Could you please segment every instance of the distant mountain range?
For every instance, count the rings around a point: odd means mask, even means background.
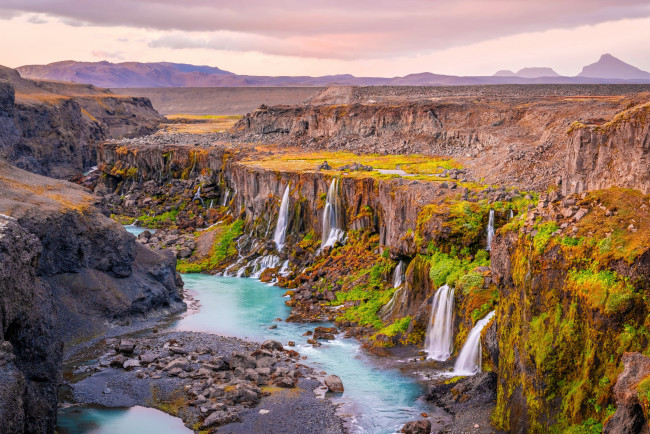
[[[271,87],[294,86],[324,86],[347,85],[370,86],[376,85],[401,86],[471,85],[492,84],[587,84],[650,83],[650,73],[641,70],[618,59],[609,54],[604,54],[597,62],[584,67],[581,73],[574,77],[561,76],[552,69],[544,67],[523,68],[516,73],[506,70],[499,71],[492,76],[457,76],[428,73],[411,74],[403,77],[384,78],[378,77],[357,77],[348,74],[313,77],[309,76],[256,76],[235,74],[215,67],[163,62],[153,63],[125,62],[126,63],[64,61],[43,65],[28,65],[17,68],[23,78],[86,83],[101,87],[117,88],[170,87],[232,87],[267,86]]]

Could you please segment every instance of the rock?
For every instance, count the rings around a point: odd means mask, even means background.
[[[623,371],[619,376],[614,386],[613,390],[617,408],[613,416],[607,420],[603,429],[604,433],[615,433],[628,434],[644,432],[650,432],[648,425],[637,391],[637,386],[640,381],[650,376],[650,359],[642,354],[638,353],[624,353],[621,360],[624,365]]]
[[[144,354],[141,354],[139,357],[141,363],[148,364],[155,362],[158,359],[158,355],[154,353],[150,352]]]
[[[116,347],[116,350],[121,353],[126,354],[132,354],[135,348],[135,344],[133,341],[126,339],[121,339]]]
[[[402,429],[401,428],[401,433],[412,434],[431,434],[431,422],[428,420],[419,420],[417,421],[413,421],[406,423]]]
[[[135,359],[129,359],[124,362],[123,367],[125,370],[129,370],[135,367],[140,367],[141,365],[139,360]]]
[[[283,350],[283,346],[280,342],[272,340],[267,340],[262,343],[261,347],[272,351],[274,350],[281,351]]]
[[[202,429],[206,429],[231,423],[235,422],[240,421],[239,415],[226,411],[222,411],[218,410],[210,414],[203,422],[201,426]]]
[[[289,377],[281,377],[280,379],[276,380],[275,384],[279,387],[286,388],[293,388],[295,385],[296,380]]]
[[[336,393],[343,393],[344,391],[344,387],[342,381],[339,376],[333,375],[329,375],[325,377],[324,381],[326,386],[327,386],[329,391]]]
[[[119,354],[113,358],[110,363],[111,368],[112,367],[123,367],[123,364],[127,361],[127,357],[122,354]]]
[[[269,357],[265,357],[258,360],[257,359],[256,366],[258,368],[269,368],[273,366],[276,362],[277,361],[273,358]]]
[[[188,353],[186,349],[181,347],[172,346],[168,349],[173,353],[176,354],[185,355]]]
[[[332,170],[331,166],[329,165],[327,161],[322,162],[317,168],[317,170]]]
[[[257,368],[257,360],[253,357],[240,352],[233,352],[231,358],[229,365],[231,370],[233,370],[239,367],[243,369],[252,368]]]
[[[192,370],[190,363],[185,359],[184,358],[180,358],[172,361],[168,364],[167,364],[163,370],[172,372],[171,371],[177,368],[178,369],[188,372]]]

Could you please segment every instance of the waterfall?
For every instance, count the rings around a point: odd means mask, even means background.
[[[230,194],[230,190],[226,190],[225,193],[223,201],[221,206],[227,206],[228,200]]]
[[[466,341],[456,361],[454,368],[454,374],[461,375],[473,375],[481,371],[481,365],[482,353],[480,339],[482,330],[488,323],[494,315],[496,311],[492,311],[479,321],[476,324],[469,333]]]
[[[205,204],[203,200],[200,195],[201,191],[201,187],[200,184],[192,200],[194,200],[192,201],[199,200],[204,208],[205,208]]]
[[[345,231],[343,230],[342,207],[339,191],[339,178],[334,178],[331,183],[327,195],[325,208],[323,216],[323,225],[321,249],[334,246],[337,241],[342,241],[345,235]]]
[[[269,255],[267,256],[262,256],[257,258],[247,265],[244,269],[248,267],[253,267],[250,275],[251,278],[259,278],[266,269],[279,267],[280,259],[277,255]]]
[[[450,357],[453,350],[454,294],[454,290],[447,285],[443,285],[437,291],[434,297],[431,313],[430,321],[425,342],[425,349],[430,359],[441,361],[445,361]]]
[[[493,239],[495,231],[494,226],[494,211],[492,208],[489,213],[489,219],[487,229],[487,241],[486,250],[489,251],[491,250],[492,239]]]
[[[214,200],[212,198],[210,201],[209,207],[207,208],[211,209],[213,208],[213,204]]]
[[[513,211],[514,210],[510,209],[508,215],[508,220],[511,220],[513,217]]]
[[[404,272],[405,274],[404,267],[404,261],[400,260],[394,272],[393,279],[393,287],[396,288],[400,287],[404,282]]]
[[[287,229],[289,221],[289,192],[291,186],[287,185],[282,200],[279,212],[278,219],[274,235],[274,240],[278,251],[282,250],[285,241]]]

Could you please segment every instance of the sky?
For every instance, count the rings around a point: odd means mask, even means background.
[[[650,2],[642,0],[239,0],[0,0],[0,36],[5,43],[0,51],[0,64],[13,67],[29,64],[42,64],[64,60],[122,62],[127,61],[150,62],[164,61],[215,66],[238,74],[259,75],[313,75],[344,74],[390,77],[422,72],[457,75],[490,75],[501,69],[519,70],[524,67],[546,66],[563,75],[577,75],[585,65],[595,62],[603,53],[609,53],[646,71],[650,71]]]

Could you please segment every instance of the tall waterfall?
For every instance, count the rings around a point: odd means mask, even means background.
[[[450,357],[453,350],[453,332],[454,310],[454,290],[447,285],[443,285],[437,291],[434,297],[431,313],[430,321],[425,342],[425,349],[430,359],[441,361],[445,361]]]
[[[288,208],[289,202],[289,193],[290,187],[288,184],[283,195],[278,218],[274,234],[274,240],[278,251],[282,250],[285,241],[287,229],[289,222]]]
[[[476,324],[469,333],[466,341],[455,363],[454,370],[454,374],[463,375],[473,375],[481,371],[481,365],[482,353],[480,339],[482,330],[489,322],[496,312],[492,311],[479,321]]]
[[[493,239],[495,231],[494,226],[494,211],[492,208],[489,213],[489,219],[487,229],[487,241],[486,250],[489,251],[491,250],[492,239]]]
[[[405,274],[404,267],[404,262],[400,260],[394,272],[393,279],[393,287],[396,288],[400,287],[404,282],[404,272]]]
[[[334,178],[331,183],[327,194],[326,203],[323,216],[323,225],[321,249],[334,246],[337,241],[342,241],[345,235],[345,232],[343,228],[342,204],[339,192],[339,178]]]

